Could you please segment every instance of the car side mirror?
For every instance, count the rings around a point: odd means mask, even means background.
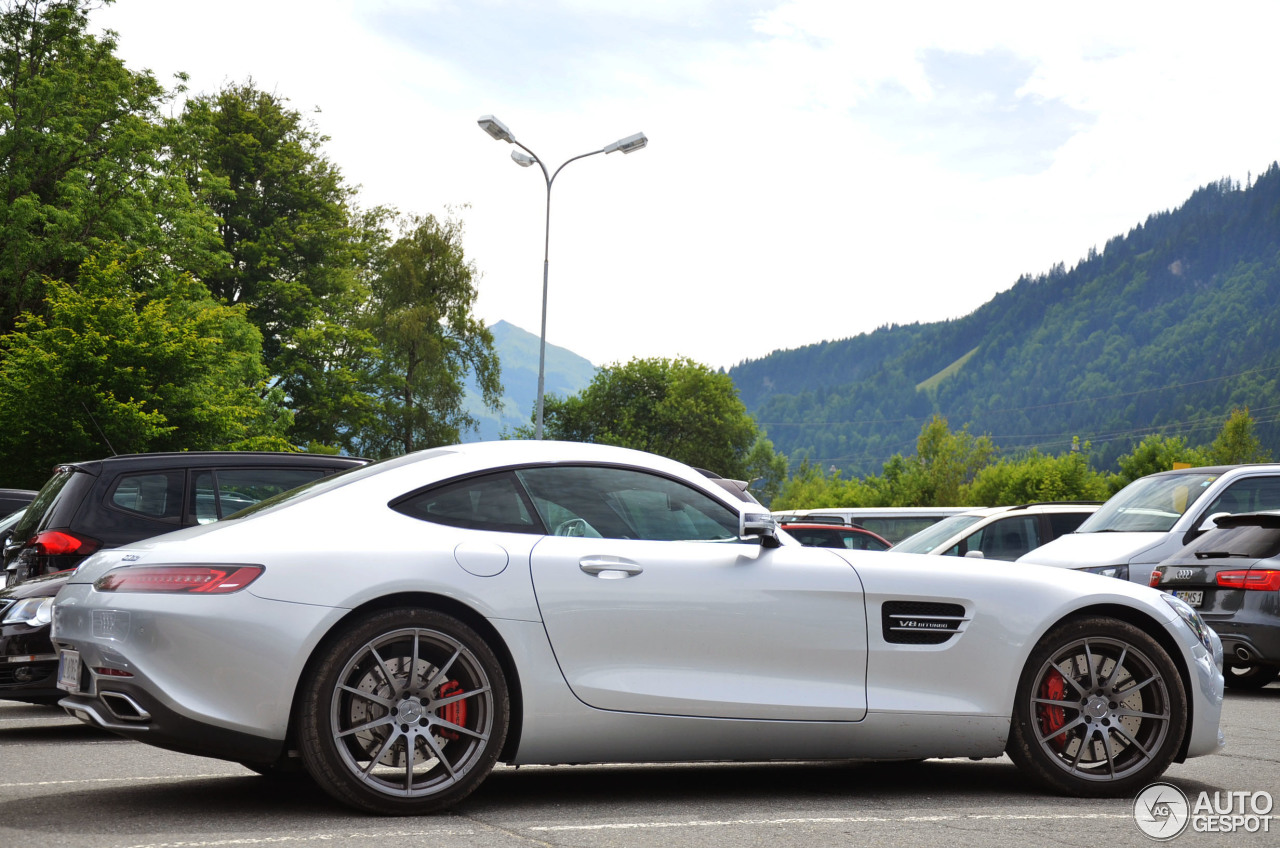
[[[985,559],[985,554],[980,550],[975,549],[967,552],[964,555],[965,558]]]
[[[779,547],[781,543],[778,536],[779,526],[776,518],[771,513],[740,513],[739,534],[740,538],[758,537],[763,547]]]

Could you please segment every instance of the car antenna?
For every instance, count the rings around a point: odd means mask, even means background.
[[[113,447],[86,404],[81,400],[80,402],[89,418],[107,445],[113,456],[117,456],[118,454]]]

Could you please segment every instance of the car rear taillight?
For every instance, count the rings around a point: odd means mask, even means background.
[[[254,581],[265,570],[261,565],[173,566],[143,566],[139,565],[116,568],[99,578],[94,584],[95,589],[102,592],[129,592],[223,594],[239,591]]]
[[[1280,569],[1254,569],[1219,572],[1216,576],[1216,581],[1219,586],[1238,589],[1268,591],[1280,590]]]
[[[1163,567],[1159,566],[1153,569],[1152,573],[1149,579],[1149,587],[1157,587],[1163,578]]]
[[[38,555],[74,555],[87,556],[97,551],[102,544],[97,540],[86,537],[79,537],[63,531],[42,531],[32,538],[29,544],[33,547]]]

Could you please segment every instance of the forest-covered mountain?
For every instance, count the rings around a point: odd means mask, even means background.
[[[1225,180],[1198,189],[1179,209],[1156,214],[1068,269],[1060,265],[1037,277],[1026,277],[967,316],[945,322],[886,327],[854,338],[777,352],[729,370],[748,408],[780,452],[856,474],[877,473],[894,453],[912,454],[922,425],[935,414],[946,416],[953,431],[965,426],[1011,452],[1034,447],[1048,454],[1069,449],[1074,436],[1091,443],[1095,464],[1106,467],[1148,433],[1185,437],[1191,445],[1211,442],[1233,407],[1249,407],[1263,445],[1280,455],[1280,168],[1275,164],[1249,185]]]

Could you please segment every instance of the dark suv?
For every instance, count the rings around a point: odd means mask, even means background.
[[[1224,673],[1227,686],[1243,689],[1261,688],[1280,676],[1280,512],[1262,512],[1217,517],[1216,528],[1207,531],[1154,568],[1149,584],[1174,595],[1192,606],[1221,637],[1225,654]]]
[[[55,687],[56,657],[50,639],[51,601],[66,580],[66,572],[97,550],[116,547],[185,527],[212,522],[273,495],[367,462],[361,458],[315,454],[259,452],[183,452],[128,455],[58,466],[15,525],[4,551],[4,566],[10,580],[0,595],[0,698],[45,703],[56,703],[61,693]]]

